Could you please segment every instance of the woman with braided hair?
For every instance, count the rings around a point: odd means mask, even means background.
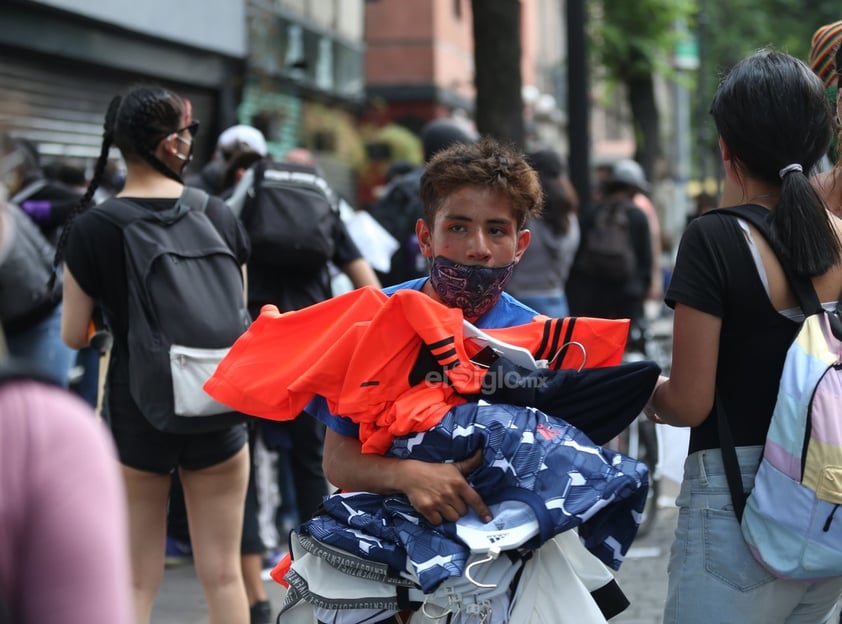
[[[103,415],[115,439],[128,498],[130,547],[136,623],[149,622],[155,597],[163,577],[167,503],[172,473],[178,469],[183,485],[197,574],[207,601],[210,623],[248,622],[249,607],[240,566],[240,544],[248,470],[248,450],[244,423],[217,428],[208,433],[170,433],[155,427],[146,417],[130,391],[128,334],[129,288],[124,246],[124,231],[109,217],[127,203],[153,213],[172,209],[183,193],[182,171],[191,158],[193,136],[198,129],[198,121],[192,120],[190,103],[163,87],[135,86],[111,101],[105,119],[101,152],[88,190],[65,228],[57,248],[56,265],[65,260],[62,336],[68,345],[78,349],[88,343],[88,330],[95,304],[103,310],[114,337],[104,390]],[[210,197],[203,212],[242,266],[250,253],[247,239],[237,220],[221,200]],[[118,196],[86,210],[102,178],[111,145],[119,148],[127,167],[125,186]]]

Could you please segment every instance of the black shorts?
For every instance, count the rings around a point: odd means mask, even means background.
[[[134,469],[168,475],[178,467],[188,470],[200,470],[220,463],[234,456],[247,443],[247,426],[243,423],[212,433],[180,434],[162,432],[151,425],[139,410],[127,391],[127,386],[112,386],[106,393],[107,406],[104,415],[110,427],[117,449],[120,463]]]

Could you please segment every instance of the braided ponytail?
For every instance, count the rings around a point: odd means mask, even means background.
[[[96,191],[99,186],[107,164],[109,152],[113,141],[115,122],[122,99],[118,94],[110,101],[103,126],[103,140],[100,153],[95,166],[93,176],[83,196],[73,210],[68,216],[60,235],[56,248],[51,275],[48,284],[48,291],[52,292],[54,290],[64,250],[74,219],[89,206]]]

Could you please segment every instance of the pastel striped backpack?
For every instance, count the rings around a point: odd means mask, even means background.
[[[797,334],[787,352],[775,405],[754,487],[747,499],[744,493],[731,434],[719,401],[715,401],[724,463],[732,497],[743,535],[756,559],[775,576],[795,580],[811,580],[842,576],[842,464],[842,297],[835,312],[828,312],[822,306],[810,280],[795,276],[776,249],[777,255],[805,317]],[[717,211],[737,216],[753,224],[776,250],[769,222],[747,206]]]

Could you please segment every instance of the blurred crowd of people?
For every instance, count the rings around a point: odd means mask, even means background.
[[[188,100],[165,88],[139,84],[114,97],[105,115],[102,151],[95,164],[69,158],[44,159],[37,144],[13,133],[2,135],[0,170],[5,196],[0,206],[0,306],[3,365],[0,369],[0,474],[19,479],[0,496],[0,529],[31,527],[44,551],[7,550],[0,530],[0,621],[35,622],[59,611],[68,622],[149,622],[166,563],[194,562],[212,623],[276,621],[262,578],[286,555],[288,533],[317,512],[333,481],[342,488],[406,494],[423,516],[454,520],[469,510],[489,513],[465,479],[481,458],[420,470],[361,453],[358,429],[320,403],[290,421],[247,418],[206,430],[165,431],[148,421],[130,386],[129,300],[123,234],[106,215],[127,199],[152,216],[177,208],[185,185],[210,195],[201,213],[243,269],[243,304],[254,322],[268,306],[284,314],[319,304],[355,288],[416,289],[462,312],[479,327],[505,327],[539,318],[590,317],[632,320],[628,348],[645,351],[649,301],[674,308],[676,336],[671,377],[660,379],[646,410],[654,421],[693,428],[688,461],[717,470],[719,439],[710,416],[715,391],[743,418],[738,442],[748,449],[762,445],[773,397],[766,391],[753,404],[719,373],[723,366],[738,378],[745,371],[722,360],[714,346],[738,360],[747,331],[761,344],[763,332],[744,318],[747,309],[767,315],[773,331],[762,371],[743,381],[771,389],[794,325],[776,313],[792,303],[775,262],[761,244],[755,257],[771,276],[758,291],[753,263],[745,276],[732,260],[750,231],[704,216],[720,205],[753,204],[778,215],[802,207],[791,223],[808,223],[827,246],[819,268],[805,267],[825,302],[841,296],[842,184],[838,183],[839,98],[836,69],[842,57],[842,21],[817,29],[808,65],[781,52],[762,50],[744,59],[719,87],[713,107],[726,177],[720,196],[700,193],[677,256],[674,276],[661,263],[674,251],[664,237],[650,179],[636,161],[626,157],[596,170],[597,182],[584,202],[568,178],[568,155],[556,145],[518,154],[479,136],[458,119],[434,119],[420,131],[424,165],[393,164],[372,204],[359,211],[330,187],[332,251],[329,261],[311,271],[284,271],[254,257],[240,210],[254,193],[254,173],[260,163],[326,178],[316,156],[302,146],[275,156],[258,129],[238,123],[220,134],[211,160],[191,173],[193,135],[199,130]],[[759,622],[753,614],[810,611],[813,623],[837,619],[841,580],[814,583],[803,600],[793,592],[725,594],[708,583],[692,586],[704,565],[680,549],[694,541],[688,523],[704,511],[689,493],[699,483],[687,480],[679,504],[689,509],[677,533],[665,622],[708,621],[707,605]],[[33,599],[34,570],[59,568],[51,600]],[[742,545],[734,524],[726,532],[730,551]],[[813,243],[797,236],[786,240],[801,252]],[[757,468],[754,454],[743,465],[745,475]],[[771,90],[782,94],[771,102],[756,101]],[[738,564],[754,565],[747,552]]]

